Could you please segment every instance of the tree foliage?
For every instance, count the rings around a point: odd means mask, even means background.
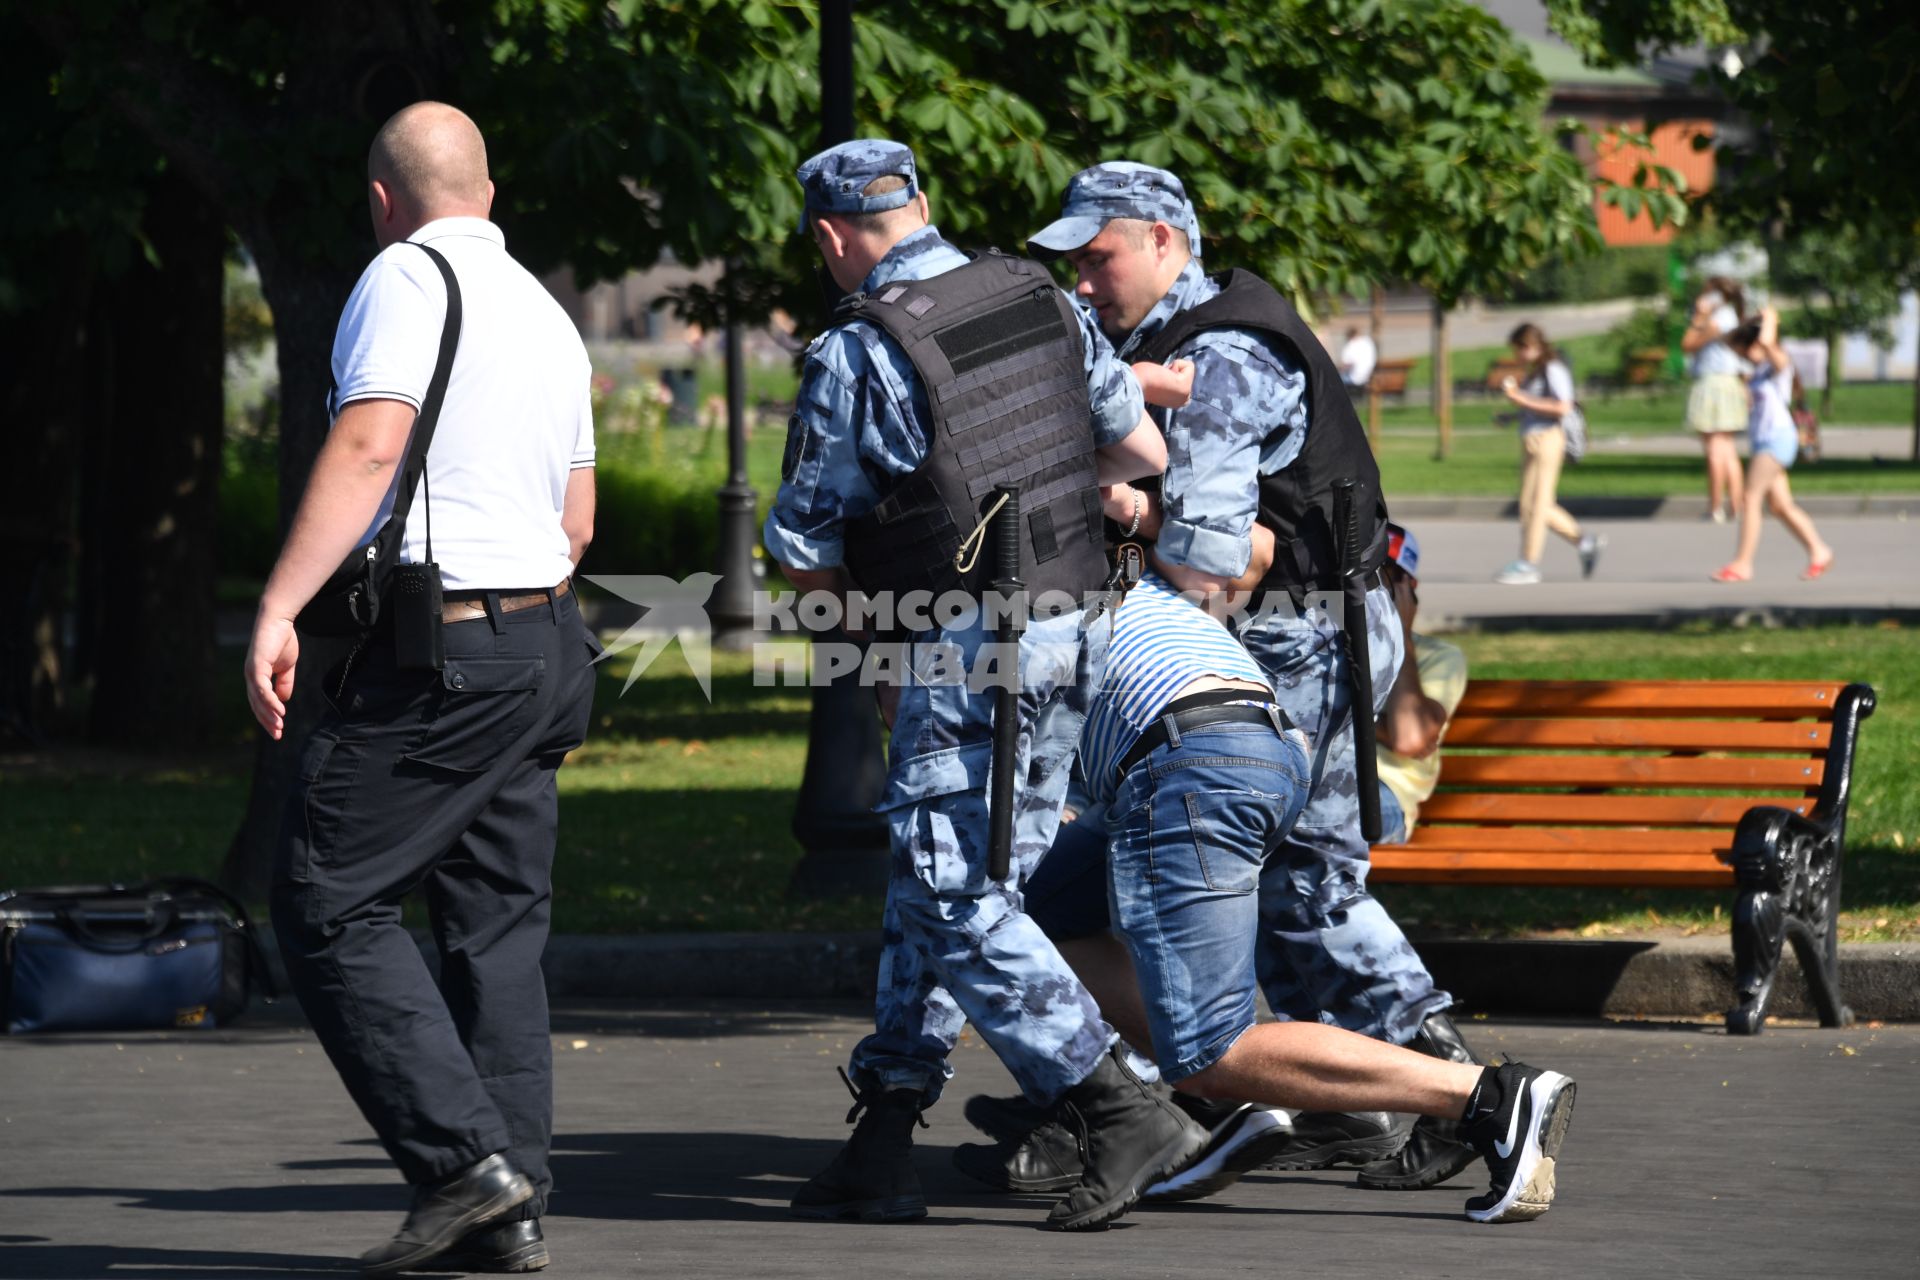
[[[1631,63],[1651,52],[1703,42],[1734,47],[1740,61],[1709,66],[1703,77],[1752,123],[1750,133],[1722,138],[1714,208],[1730,226],[1778,234],[1855,227],[1871,236],[1920,234],[1920,190],[1906,162],[1920,151],[1920,8],[1901,0],[1809,5],[1795,0],[1548,0],[1553,26],[1590,60],[1604,64]]]

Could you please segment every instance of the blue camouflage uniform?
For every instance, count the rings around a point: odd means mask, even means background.
[[[1267,862],[1260,880],[1261,982],[1274,1013],[1283,1018],[1321,1021],[1404,1045],[1428,1015],[1450,1006],[1401,930],[1366,889],[1368,847],[1360,832],[1348,665],[1341,626],[1325,609],[1293,610],[1283,607],[1244,619],[1238,636],[1272,681],[1279,704],[1313,744],[1311,797],[1282,846]],[[1197,333],[1174,353],[1196,364],[1190,402],[1179,410],[1149,409],[1166,435],[1169,461],[1162,484],[1163,521],[1156,552],[1163,561],[1224,578],[1238,577],[1249,565],[1261,475],[1277,473],[1299,457],[1309,425],[1305,374],[1287,354],[1256,332],[1218,328]],[[1117,161],[1083,171],[1069,183],[1060,219],[1030,239],[1031,246],[1056,253],[1079,248],[1116,216],[1163,221],[1186,231],[1194,254],[1168,291],[1118,347],[1125,360],[1179,313],[1219,293],[1200,265],[1197,216],[1176,176],[1147,166]],[[1376,713],[1383,706],[1404,653],[1401,629],[1390,591],[1381,585],[1368,593],[1366,603]]]
[[[922,660],[938,646],[968,670],[979,648],[994,638],[982,625],[939,628],[912,636],[915,674],[902,688],[889,748],[889,771],[880,810],[888,824],[892,854],[874,1032],[855,1048],[850,1069],[857,1085],[923,1089],[932,1101],[951,1074],[948,1055],[969,1020],[1033,1101],[1049,1102],[1090,1074],[1117,1037],[1056,949],[1024,913],[1020,886],[1054,840],[1076,741],[1102,670],[1111,620],[1072,613],[1031,623],[1023,639],[1012,871],[1004,881],[988,878],[988,784],[992,747],[993,691],[930,681]],[[824,333],[809,349],[789,434],[783,481],[762,533],[770,554],[780,563],[805,570],[843,565],[842,524],[865,513],[927,456],[924,424],[931,420],[925,391],[904,352],[876,326],[855,320]],[[910,151],[893,143],[866,139],[815,156],[799,172],[809,211],[853,212],[905,205],[918,189],[862,197],[861,189],[881,174],[914,175]],[[1081,320],[1096,445],[1115,443],[1137,426],[1143,405],[1139,385],[1091,320]],[[963,266],[966,257],[929,226],[901,239],[863,281],[864,292],[897,280],[924,279]]]

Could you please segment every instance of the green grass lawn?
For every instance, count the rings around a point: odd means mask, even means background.
[[[871,927],[879,919],[876,902],[793,903],[784,893],[799,851],[789,832],[794,792],[803,764],[808,700],[803,689],[757,687],[747,657],[715,653],[711,707],[674,650],[621,696],[625,661],[609,661],[602,676],[594,735],[562,772],[561,848],[556,868],[555,929],[571,932],[761,929],[800,930]],[[1920,794],[1909,782],[1920,761],[1920,683],[1911,631],[1874,628],[1469,635],[1461,639],[1477,675],[1518,677],[1839,678],[1874,683],[1881,709],[1864,727],[1850,833],[1843,926],[1849,939],[1920,939]],[[68,753],[11,762],[0,776],[0,841],[11,886],[216,871],[245,797],[246,752],[234,747],[186,765]],[[1383,888],[1381,897],[1417,931],[1457,934],[1724,932],[1731,896],[1725,892]]]

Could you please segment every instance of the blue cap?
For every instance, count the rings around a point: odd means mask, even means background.
[[[903,207],[918,195],[917,172],[912,152],[904,145],[884,139],[860,139],[836,145],[809,158],[795,172],[803,191],[803,210],[798,230],[806,233],[808,215],[816,213],[857,214],[883,211]],[[883,176],[899,176],[907,180],[904,188],[872,196],[861,194],[866,186]]]
[[[1099,234],[1110,219],[1123,218],[1152,222],[1163,221],[1185,232],[1192,257],[1201,258],[1202,248],[1196,212],[1180,180],[1165,170],[1133,162],[1119,161],[1097,164],[1076,174],[1067,185],[1059,218],[1029,238],[1028,247],[1058,254],[1081,248]]]

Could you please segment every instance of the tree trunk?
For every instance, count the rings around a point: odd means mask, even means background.
[[[1435,460],[1444,460],[1450,455],[1452,427],[1452,384],[1448,327],[1449,309],[1436,297],[1433,304],[1431,356],[1432,405],[1438,427]]]
[[[1370,377],[1367,392],[1367,428],[1370,445],[1377,457],[1380,449],[1381,411],[1381,393],[1378,387],[1377,375],[1382,343],[1385,314],[1384,288],[1376,283],[1371,288],[1369,323],[1370,336],[1374,346],[1376,366],[1375,375]]]
[[[273,311],[280,386],[280,513],[282,536],[290,523],[329,425],[325,401],[330,378],[330,354],[335,324],[355,276],[323,265],[290,260],[270,251],[259,254],[263,291]],[[346,657],[348,644],[304,638],[282,740],[276,742],[259,732],[247,805],[222,867],[220,882],[245,901],[263,900],[270,885],[273,851],[283,811],[305,743],[325,706],[320,689],[325,675]]]
[[[0,345],[34,375],[8,378],[0,390],[0,409],[10,426],[11,464],[0,471],[0,573],[10,585],[8,605],[0,613],[0,738],[18,738],[36,745],[58,729],[68,707],[71,673],[63,638],[75,563],[76,472],[88,409],[87,390],[96,384],[89,365],[91,333],[87,322],[92,285],[84,265],[44,306],[0,318]],[[60,256],[79,265],[88,262],[81,245]]]
[[[102,324],[109,342],[101,378],[108,390],[87,461],[96,517],[87,524],[91,627],[97,644],[88,735],[98,742],[163,750],[203,744],[212,736],[217,499],[223,431],[223,281],[226,235],[221,221],[184,179],[172,174],[154,183],[143,224],[160,267],[139,262],[100,295]]]
[[[1836,331],[1830,331],[1826,334],[1826,353],[1827,359],[1826,376],[1820,392],[1817,414],[1822,422],[1827,421],[1831,415],[1833,389],[1840,372],[1841,335]]]

